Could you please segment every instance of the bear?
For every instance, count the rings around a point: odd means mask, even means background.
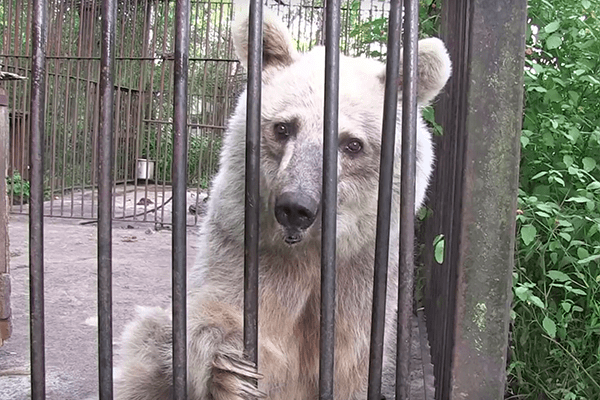
[[[302,54],[296,51],[288,28],[266,9],[263,18],[263,49],[260,187],[259,345],[257,367],[244,358],[242,336],[243,312],[246,91],[241,95],[224,136],[218,172],[214,178],[206,215],[201,225],[199,255],[189,274],[188,317],[188,396],[189,400],[266,398],[274,400],[305,400],[318,398],[321,241],[320,234],[325,52],[322,46]],[[369,354],[378,185],[386,66],[377,60],[340,55],[338,182],[334,392],[336,399],[366,399]],[[150,307],[142,311],[125,329],[122,346],[122,363],[116,387],[117,400],[172,399],[172,340],[170,311]],[[392,205],[382,395],[394,398],[399,238],[400,135],[397,133]],[[430,103],[444,87],[451,73],[451,62],[443,42],[435,37],[418,41],[418,110]],[[431,134],[419,112],[417,131],[416,210],[423,204],[434,160]],[[231,29],[236,53],[242,65],[246,66],[248,51],[248,11],[238,9]],[[398,107],[397,132],[401,132],[401,103]]]

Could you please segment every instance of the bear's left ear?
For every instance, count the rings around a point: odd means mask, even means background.
[[[436,97],[446,84],[451,74],[451,62],[444,44],[439,38],[427,38],[419,41],[418,46],[418,89],[417,100],[419,105],[426,105]],[[401,52],[400,69],[400,86],[402,86],[402,54]],[[385,82],[385,69],[380,76],[382,82]]]
[[[267,8],[263,6],[263,70],[275,66],[283,67],[291,64],[297,58],[298,54],[294,47],[289,31],[279,19]],[[248,36],[249,14],[249,4],[246,2],[240,2],[235,9],[236,13],[235,19],[232,25],[232,33],[235,50],[238,58],[244,67],[247,68],[248,56]]]

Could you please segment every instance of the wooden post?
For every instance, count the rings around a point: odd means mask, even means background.
[[[519,140],[522,118],[524,61],[526,26],[526,0],[446,0],[442,6],[441,35],[447,45],[453,64],[452,76],[436,106],[436,116],[444,131],[442,136],[436,138],[437,163],[428,206],[434,213],[423,225],[425,280],[424,301],[435,376],[436,400],[499,400],[504,398],[513,267],[520,144]],[[445,237],[445,257],[441,265],[434,258],[433,240],[439,233]]]
[[[0,189],[0,346],[10,337],[12,328],[10,319],[11,315],[10,300],[9,254],[8,215],[8,205],[6,180],[9,155],[9,131],[8,98],[6,92],[3,88],[0,88]]]

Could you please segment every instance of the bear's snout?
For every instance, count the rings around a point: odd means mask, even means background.
[[[306,194],[293,192],[286,192],[276,198],[275,207],[275,216],[278,222],[289,232],[297,232],[309,228],[315,220],[319,211],[319,202]],[[293,235],[298,238],[301,240],[301,235]]]

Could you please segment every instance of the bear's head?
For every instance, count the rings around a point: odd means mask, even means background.
[[[320,236],[320,221],[322,184],[325,51],[322,46],[301,55],[296,51],[288,30],[271,12],[264,10],[261,133],[261,198],[264,203],[260,235],[271,235],[270,240],[299,246],[295,243],[318,243]],[[374,243],[385,82],[386,65],[373,59],[347,57],[342,55],[340,59],[338,183],[338,251],[345,252],[344,247],[356,251],[368,243]],[[419,41],[418,103],[420,107],[428,104],[441,90],[450,76],[451,64],[444,45],[439,39],[431,38]],[[417,209],[422,204],[432,167],[433,155],[430,132],[419,117],[417,137]],[[242,64],[246,66],[248,54],[248,6],[238,12],[233,28],[233,39],[237,54]],[[401,117],[401,103],[398,107],[394,197],[394,211],[398,208]],[[242,130],[246,107],[240,104],[230,128]],[[392,227],[397,226],[398,212],[393,212]],[[239,102],[246,103],[243,95]]]

